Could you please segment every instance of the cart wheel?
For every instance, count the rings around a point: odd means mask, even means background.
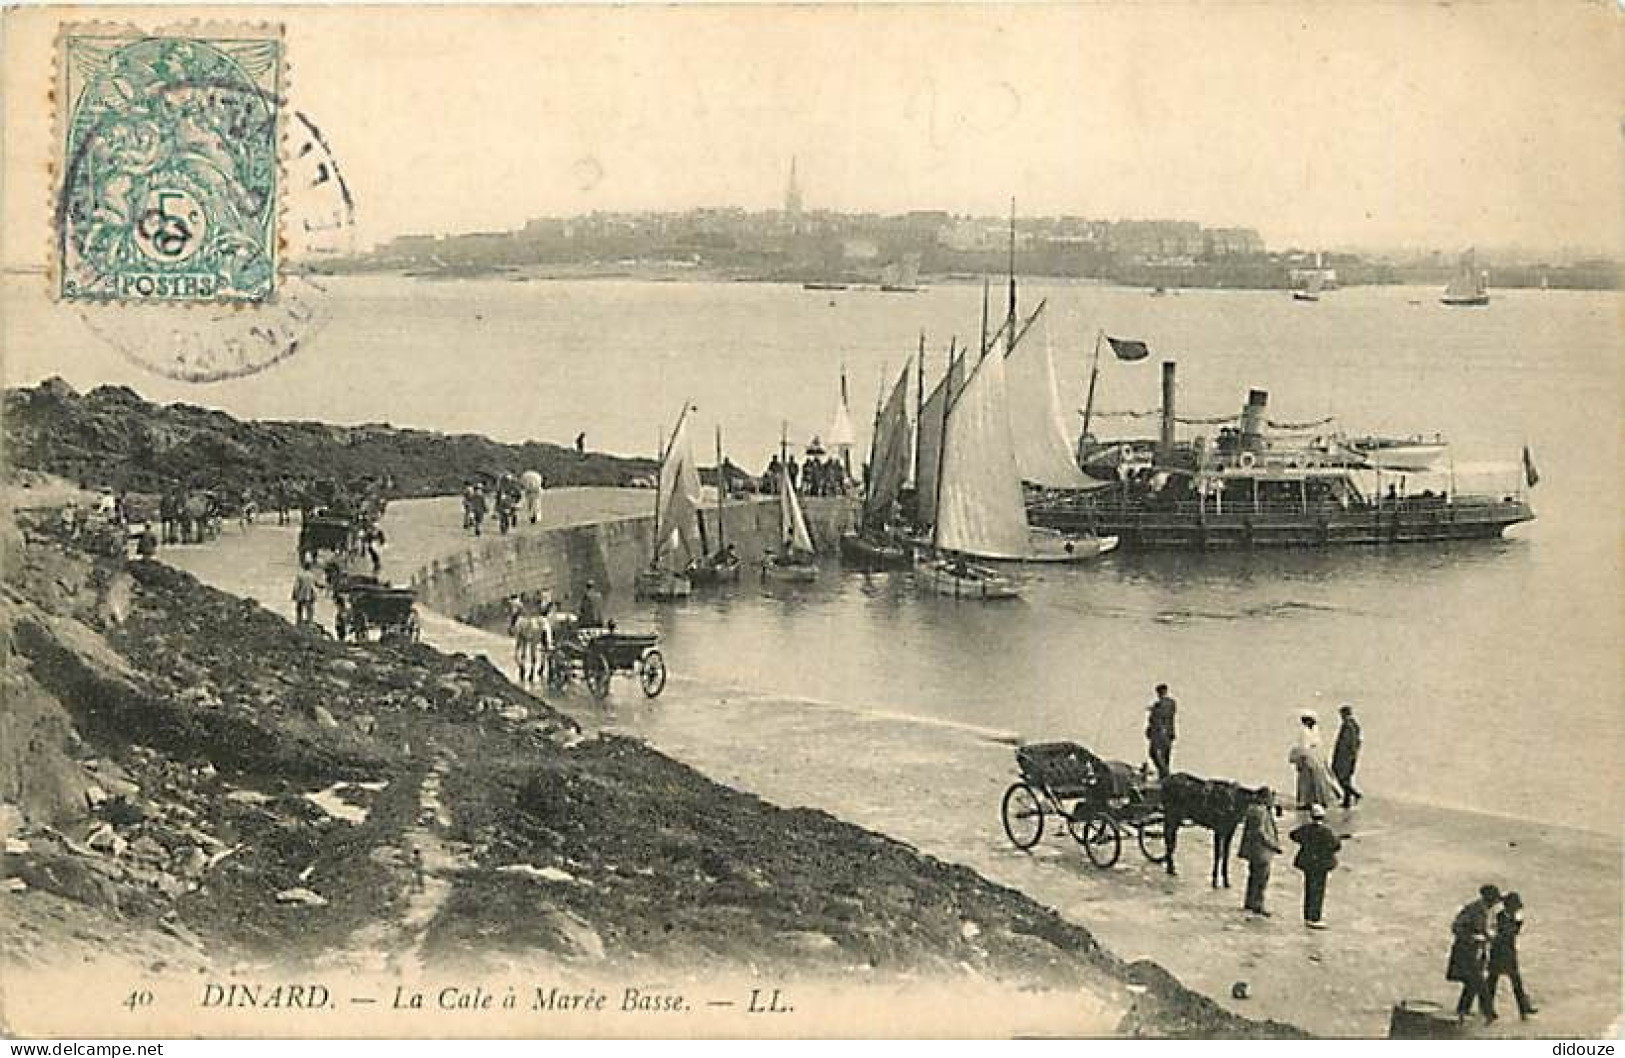
[[[611,668],[607,657],[599,653],[591,653],[584,660],[586,680],[590,691],[595,698],[602,699],[607,697],[610,688]]]
[[[1090,861],[1098,868],[1111,868],[1120,859],[1122,839],[1120,829],[1115,819],[1105,813],[1095,813],[1081,820],[1069,820],[1069,828],[1074,838],[1083,848]]]
[[[1157,816],[1143,821],[1139,826],[1137,835],[1139,847],[1145,858],[1156,865],[1167,861],[1167,847],[1165,823],[1163,817]]]
[[[1043,835],[1045,811],[1036,793],[1027,784],[1018,782],[1010,786],[1004,796],[1002,804],[1002,821],[1007,836],[1018,849],[1029,850],[1037,844]]]
[[[649,698],[657,697],[666,685],[667,671],[660,651],[651,649],[644,656],[641,662],[640,681],[644,694]]]

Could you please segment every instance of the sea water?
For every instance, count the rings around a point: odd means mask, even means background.
[[[1332,415],[1350,432],[1445,433],[1460,464],[1503,463],[1498,488],[1516,488],[1518,454],[1529,444],[1542,478],[1529,496],[1540,518],[1496,542],[1382,549],[1209,555],[1120,553],[1083,567],[1032,571],[1020,602],[958,603],[914,594],[905,577],[846,573],[831,564],[813,587],[764,590],[754,582],[646,614],[662,633],[669,666],[679,677],[736,689],[727,710],[627,710],[624,726],[675,743],[708,741],[751,701],[776,710],[784,768],[838,782],[811,733],[843,726],[864,734],[841,742],[902,766],[927,747],[946,784],[958,768],[1008,768],[1006,741],[1069,738],[1130,762],[1144,758],[1144,709],[1159,681],[1180,700],[1176,768],[1288,787],[1297,709],[1317,709],[1330,745],[1339,703],[1354,703],[1366,731],[1359,785],[1371,792],[1613,830],[1621,812],[1619,295],[1608,293],[1497,291],[1489,308],[1446,309],[1431,288],[1349,288],[1303,304],[1279,292],[1183,291],[1154,299],[1130,288],[1024,283],[1020,311],[1049,303],[1027,340],[1052,346],[1065,407],[1080,406],[1097,332],[1147,340],[1155,359],[1139,364],[1102,363],[1097,408],[1141,412],[1157,405],[1157,359],[1177,360],[1181,415],[1232,415],[1250,387],[1269,390],[1271,418],[1304,422]],[[685,399],[696,405],[703,439],[720,423],[731,458],[755,468],[787,433],[798,446],[828,426],[845,365],[854,422],[866,424],[883,377],[913,357],[923,329],[931,368],[939,372],[947,339],[974,340],[980,327],[981,288],[950,284],[907,295],[761,284],[333,278],[328,322],[293,358],[261,374],[204,387],[162,379],[120,357],[66,308],[48,304],[34,276],[6,282],[5,349],[8,385],[60,374],[78,388],[125,383],[151,399],[217,406],[239,416],[370,422],[566,442],[584,430],[591,448],[648,455]],[[1097,432],[1153,433],[1152,419],[1103,418]]]

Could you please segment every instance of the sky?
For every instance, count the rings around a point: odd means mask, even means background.
[[[1014,195],[1022,214],[1176,218],[1258,228],[1272,247],[1524,245],[1618,250],[1625,227],[1625,18],[1614,4],[1559,0],[1441,4],[1265,2],[1226,4],[685,6],[226,10],[226,19],[271,18],[286,23],[290,102],[321,126],[355,197],[361,247],[404,233],[511,229],[533,216],[703,206],[777,207],[782,201],[789,159],[797,156],[807,208],[892,212],[918,208],[1001,215]],[[8,268],[38,264],[48,242],[51,47],[59,17],[49,10],[7,11],[5,39],[5,260]],[[133,20],[173,22],[174,12]]]

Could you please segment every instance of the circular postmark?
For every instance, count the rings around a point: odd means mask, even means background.
[[[326,319],[328,286],[319,272],[323,259],[354,252],[354,201],[319,126],[196,40],[138,42],[109,58],[101,75],[81,94],[71,123],[57,215],[61,299],[73,302],[89,328],[134,363],[172,379],[207,383],[256,373],[292,355]]]

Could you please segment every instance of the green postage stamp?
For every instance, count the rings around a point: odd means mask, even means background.
[[[284,44],[278,26],[193,27],[150,33],[99,25],[67,26],[61,34],[57,76],[59,175],[55,233],[58,296],[73,301],[244,303],[270,300],[278,277],[282,81],[285,75]]]

